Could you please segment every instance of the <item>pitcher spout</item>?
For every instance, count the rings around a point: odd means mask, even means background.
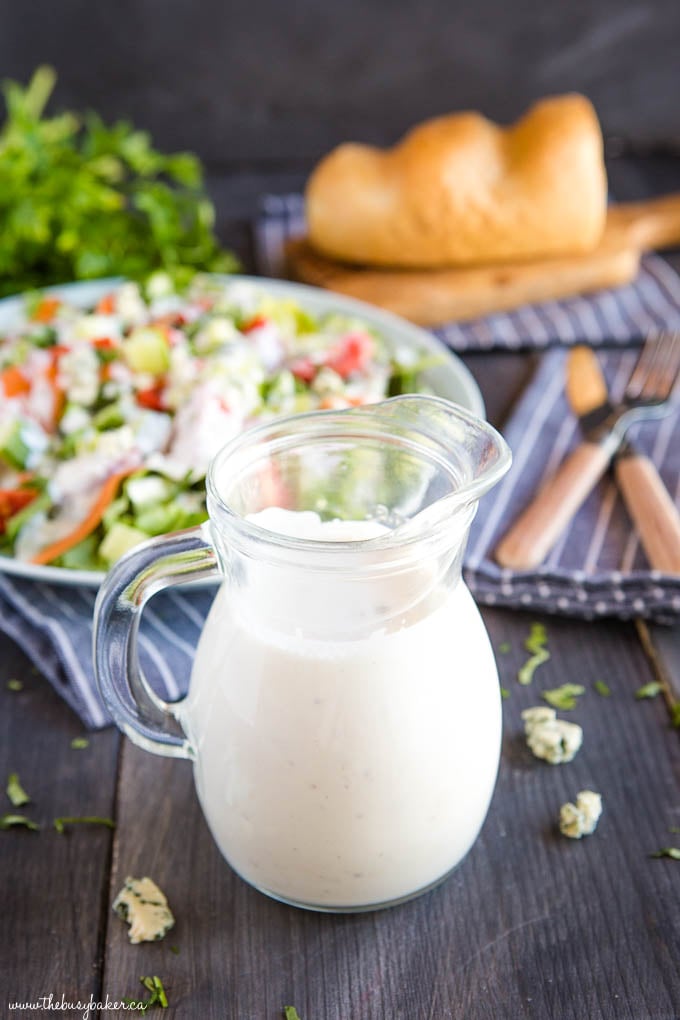
[[[464,533],[471,520],[478,501],[508,470],[512,457],[505,441],[491,425],[449,401],[429,395],[404,395],[371,405],[336,411],[314,412],[264,424],[241,435],[217,456],[208,477],[208,506],[212,516],[235,528],[237,535],[263,537],[261,529],[251,523],[253,515],[272,506],[297,512],[310,510],[322,521],[379,521],[389,534],[375,542],[398,544],[436,530],[442,520]],[[365,547],[366,541],[340,543]],[[331,560],[337,564],[337,542]],[[269,534],[268,541],[277,542],[276,535]]]
[[[399,396],[361,410],[369,412],[392,435],[417,446],[438,465],[453,484],[447,495],[462,505],[474,502],[496,485],[509,469],[512,458],[510,448],[499,432],[487,422],[448,400],[424,394]],[[361,414],[360,410],[353,411],[348,414]]]

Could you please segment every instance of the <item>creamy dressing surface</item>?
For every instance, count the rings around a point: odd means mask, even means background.
[[[475,604],[462,580],[449,590],[437,584],[386,627],[384,613],[400,584],[410,595],[415,578],[380,577],[369,584],[354,582],[364,622],[373,604],[378,624],[355,638],[336,640],[305,636],[305,608],[315,605],[319,577],[302,569],[289,568],[268,598],[295,605],[272,626],[267,615],[244,612],[245,599],[225,583],[218,593],[199,644],[183,720],[197,751],[196,783],[203,810],[222,853],[242,877],[271,895],[303,905],[348,909],[407,898],[443,878],[469,850],[483,823],[494,787],[500,753],[501,711],[497,672],[487,635]],[[257,523],[283,534],[342,541],[375,537],[385,529],[374,522],[320,522],[317,516],[271,508]],[[348,613],[348,591],[324,587],[322,613],[331,621]]]

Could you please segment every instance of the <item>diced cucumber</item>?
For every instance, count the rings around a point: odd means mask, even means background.
[[[99,546],[99,556],[108,563],[112,563],[116,561],[131,549],[150,537],[146,532],[118,521],[112,527]]]
[[[149,506],[136,515],[135,521],[137,525],[151,535],[157,535],[194,526],[203,522],[207,516],[200,497],[195,500],[182,500],[181,496],[171,502],[154,506]]]
[[[265,296],[258,304],[256,313],[276,323],[283,332],[293,336],[316,332],[318,327],[315,319],[293,300],[289,299],[281,299]]]
[[[121,518],[128,513],[130,506],[129,501],[126,495],[122,494],[111,502],[104,512],[102,520],[105,530],[109,530]]]
[[[214,316],[194,335],[194,344],[196,351],[200,354],[208,354],[237,339],[240,335],[232,320],[224,316]]]
[[[128,365],[133,371],[159,375],[167,372],[170,367],[170,353],[167,338],[163,330],[152,327],[141,327],[133,331],[123,344],[123,354]]]

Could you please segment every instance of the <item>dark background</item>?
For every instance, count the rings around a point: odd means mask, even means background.
[[[0,0],[0,76],[26,80],[37,63],[52,63],[59,77],[54,106],[97,109],[106,119],[127,118],[150,130],[160,148],[194,150],[204,160],[223,231],[242,249],[246,242],[236,226],[248,222],[262,190],[285,191],[301,187],[309,168],[329,148],[346,139],[387,143],[422,118],[457,109],[474,108],[501,122],[511,121],[539,96],[575,89],[589,95],[598,110],[607,142],[612,188],[630,198],[645,190],[647,159],[655,153],[655,190],[680,189],[679,162],[667,154],[680,155],[680,0],[563,0],[559,2],[428,0],[263,0],[194,0]]]

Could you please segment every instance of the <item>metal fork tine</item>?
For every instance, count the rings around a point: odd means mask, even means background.
[[[665,400],[670,395],[676,380],[680,366],[680,336],[676,333],[662,334],[658,339],[658,356],[642,389],[642,398],[646,400]]]
[[[663,333],[659,335],[650,335],[646,340],[626,388],[626,397],[631,400],[641,399],[646,400],[664,400],[671,392],[680,368],[680,333]]]
[[[650,333],[646,338],[626,387],[626,397],[632,400],[637,399],[640,395],[642,388],[657,355],[658,351],[657,336]]]

